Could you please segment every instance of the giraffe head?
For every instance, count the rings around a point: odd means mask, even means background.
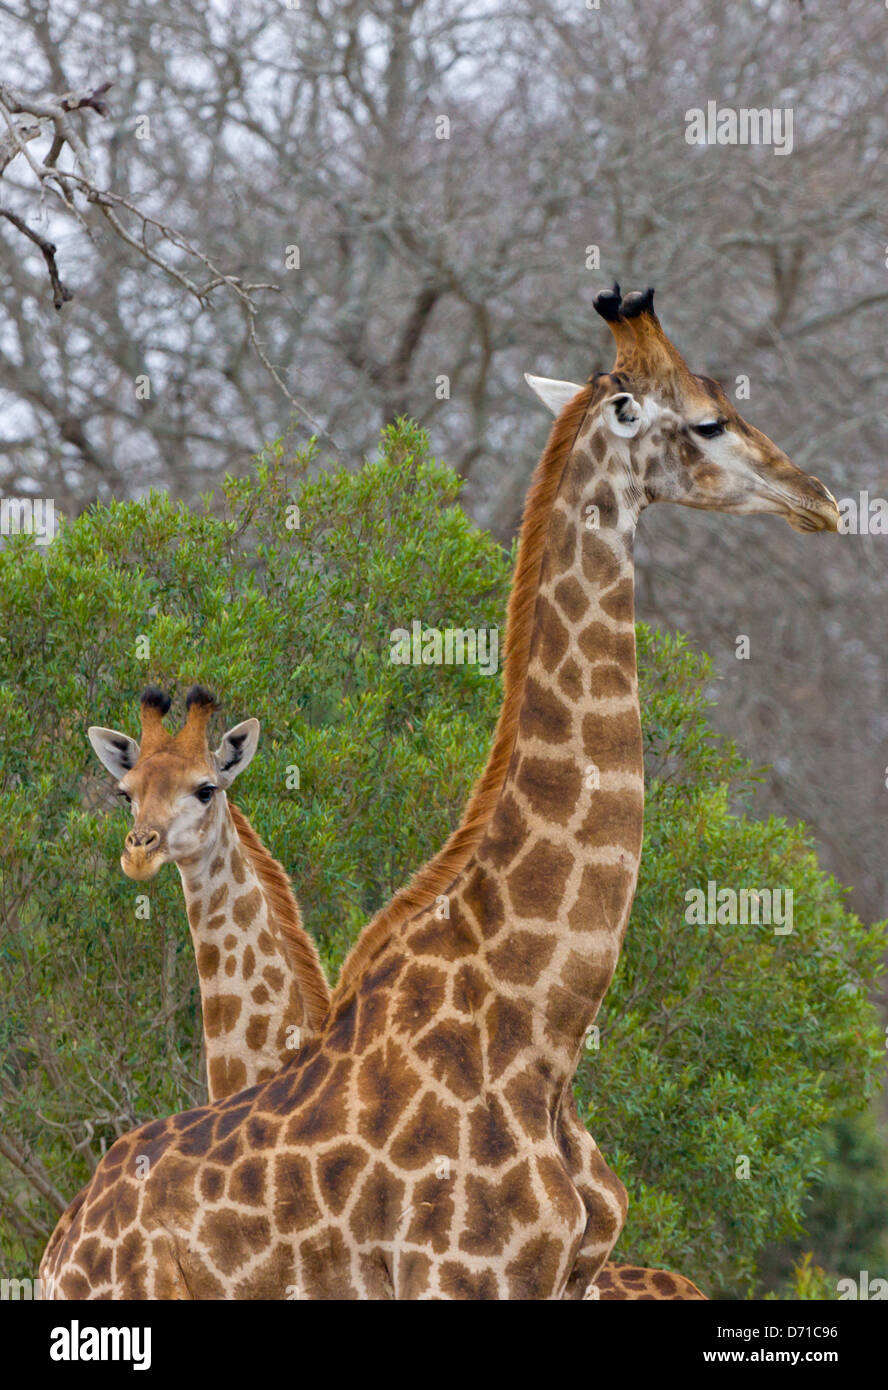
[[[653,289],[622,296],[618,284],[612,291],[598,294],[593,305],[611,328],[617,347],[613,370],[590,378],[593,390],[589,412],[598,415],[594,426],[609,435],[615,452],[628,470],[639,507],[656,500],[736,514],[771,513],[782,516],[798,531],[838,530],[839,513],[834,497],[818,479],[803,472],[763,433],[745,421],[715,379],[694,374],[663,331],[653,308]],[[580,385],[527,376],[527,381],[556,415],[583,389]]]
[[[197,685],[187,694],[187,718],[181,730],[173,736],[162,723],[172,701],[164,692],[150,686],[141,697],[141,742],[115,730],[92,726],[87,734],[100,761],[117,780],[117,793],[132,807],[134,824],[125,841],[120,865],[128,876],[137,880],[151,879],[165,862],[192,863],[215,850],[225,815],[225,790],[250,762],[258,745],[259,721],[250,718],[227,731],[215,752],[210,750],[205,730],[216,705],[212,695]]]

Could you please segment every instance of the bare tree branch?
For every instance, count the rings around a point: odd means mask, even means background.
[[[60,278],[56,263],[56,246],[29,227],[25,222],[9,209],[0,207],[0,214],[38,247],[46,263],[53,291],[53,300],[55,309],[60,310],[64,303],[71,300],[72,295]]]
[[[7,163],[18,153],[25,153],[40,188],[59,192],[66,207],[73,210],[75,193],[79,193],[89,205],[97,207],[118,238],[140,256],[167,275],[204,307],[213,291],[223,286],[234,295],[248,327],[248,338],[256,356],[281,393],[317,434],[326,437],[337,447],[325,428],[290,390],[262,344],[257,329],[257,307],[252,295],[262,291],[278,292],[278,286],[270,283],[243,283],[239,277],[226,272],[177,230],[144,211],[130,198],[98,185],[96,170],[86,144],[69,119],[71,112],[91,110],[104,117],[110,110],[103,98],[113,83],[107,81],[95,89],[39,99],[27,95],[10,83],[0,83],[0,109],[8,126],[3,148],[11,151]],[[28,227],[22,218],[7,209],[0,209],[3,216],[41,250],[47,265],[57,310],[74,297],[58,274],[55,245]],[[165,242],[204,267],[210,278],[202,286],[156,249],[157,242]],[[32,158],[24,146],[40,132],[40,122],[50,122],[54,130],[53,144],[44,163]],[[59,168],[57,162],[65,144],[71,148],[80,171]],[[137,221],[136,235],[123,224],[115,209],[124,209]],[[38,126],[12,123],[11,116],[24,114],[34,118]],[[157,235],[154,247],[148,243],[149,230]]]

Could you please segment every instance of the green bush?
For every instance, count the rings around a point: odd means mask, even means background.
[[[431,458],[424,433],[406,423],[384,432],[379,457],[356,472],[311,473],[312,451],[291,458],[283,441],[268,449],[249,478],[227,481],[220,495],[191,510],[158,493],[125,505],[97,506],[68,525],[48,550],[14,538],[0,552],[0,936],[3,1139],[0,1145],[0,1235],[5,1273],[33,1273],[61,1197],[70,1198],[117,1136],[145,1118],[183,1109],[201,1100],[199,995],[177,873],[168,868],[148,886],[125,879],[116,862],[129,818],[110,806],[108,784],[84,736],[90,722],[137,731],[138,694],[150,680],[180,694],[197,679],[221,697],[227,724],[256,715],[263,729],[258,756],[235,796],[290,873],[331,978],[368,915],[445,839],[484,760],[500,700],[499,681],[473,666],[395,666],[389,662],[390,633],[417,620],[436,627],[502,625],[511,559],[459,510],[457,477]],[[797,1227],[805,1193],[825,1159],[824,1124],[862,1107],[881,1061],[881,1039],[866,994],[876,975],[884,937],[846,912],[838,886],[820,872],[803,830],[741,814],[754,773],[706,724],[708,663],[677,638],[638,629],[648,764],[648,812],[642,877],[619,974],[600,1018],[601,1046],[582,1061],[577,1088],[598,1140],[632,1192],[621,1255],[682,1270],[712,1291],[750,1287],[759,1251]],[[737,887],[793,887],[796,931],[781,938],[769,928],[691,926],[685,920],[685,892],[709,879]],[[149,887],[150,919],[137,917],[135,899]],[[749,1155],[750,1179],[734,1178],[738,1154]]]
[[[872,1110],[857,1115],[837,1117],[824,1131],[823,1166],[811,1193],[804,1219],[804,1232],[779,1246],[764,1250],[758,1269],[766,1286],[778,1290],[792,1280],[793,1268],[814,1247],[819,1267],[823,1265],[834,1298],[839,1280],[850,1277],[860,1284],[864,1270],[874,1278],[884,1277],[888,1268],[888,1230],[885,1225],[888,1208],[888,1138],[884,1121]]]

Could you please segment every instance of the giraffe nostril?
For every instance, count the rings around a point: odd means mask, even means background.
[[[134,829],[126,836],[125,845],[127,849],[133,849],[140,848],[148,850],[156,848],[160,841],[160,833],[155,829]]]

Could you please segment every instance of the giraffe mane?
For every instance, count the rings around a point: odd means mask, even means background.
[[[500,794],[514,746],[527,671],[540,572],[551,512],[565,466],[587,412],[600,391],[595,380],[590,380],[563,409],[552,425],[548,441],[533,474],[524,509],[514,576],[507,611],[503,679],[504,695],[488,759],[472,791],[461,820],[438,853],[413,876],[367,924],[344,961],[334,991],[334,999],[352,985],[401,924],[432,903],[452,883],[479,844]]]
[[[228,809],[241,843],[259,880],[270,912],[279,931],[287,960],[301,992],[312,1029],[318,1029],[327,1013],[330,1000],[330,991],[315,944],[303,927],[298,905],[287,874],[282,865],[271,854],[241,810],[228,800]]]

